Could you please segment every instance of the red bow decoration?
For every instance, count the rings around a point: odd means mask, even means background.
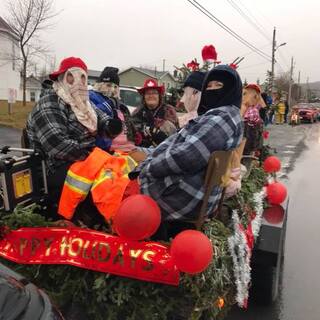
[[[218,61],[217,60],[217,53],[215,47],[212,45],[207,45],[202,48],[202,57],[203,61],[214,62]]]
[[[263,139],[267,140],[269,137],[269,133],[270,135],[269,131],[263,131],[262,135],[263,137]]]
[[[232,62],[229,66],[233,69],[236,70],[238,67],[238,65],[233,63]]]
[[[199,62],[198,64],[195,58],[194,60],[193,60],[187,64],[187,68],[192,69],[190,70],[195,71],[199,69]]]

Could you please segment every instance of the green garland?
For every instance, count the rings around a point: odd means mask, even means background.
[[[179,287],[150,283],[111,275],[63,265],[20,265],[1,259],[1,262],[7,265],[27,278],[46,291],[56,304],[63,310],[76,305],[86,313],[85,319],[106,320],[161,320],[170,319],[174,320],[185,319],[195,320],[202,319],[223,319],[234,303],[235,285],[234,287],[232,258],[229,254],[227,240],[231,233],[227,225],[215,219],[205,224],[204,231],[211,240],[214,246],[214,259],[206,271],[196,276],[182,275]],[[37,212],[37,206],[29,208],[17,207],[13,214],[1,215],[0,225],[5,225],[12,229],[16,229],[20,227],[43,226],[49,226],[53,223],[47,220]],[[253,168],[249,177],[243,181],[242,188],[239,195],[228,202],[233,208],[246,205],[253,206],[252,194],[262,189],[265,179],[265,173],[259,168]],[[224,307],[218,306],[217,301],[222,298],[224,302]]]

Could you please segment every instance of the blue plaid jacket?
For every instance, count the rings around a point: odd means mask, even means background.
[[[207,167],[210,156],[214,151],[235,149],[242,141],[243,127],[241,116],[238,108],[234,106],[225,106],[210,110],[203,115],[189,122],[190,123],[177,133],[171,136],[158,146],[146,160],[138,167],[141,171],[139,176],[142,193],[149,195],[158,203],[161,209],[163,220],[188,220],[197,218],[202,202],[204,195],[204,181]],[[218,203],[222,189],[216,186],[213,190],[208,202],[208,214],[210,214]]]

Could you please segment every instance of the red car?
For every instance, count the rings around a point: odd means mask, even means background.
[[[311,123],[316,122],[318,118],[318,111],[317,109],[310,106],[299,106],[298,109],[300,120],[301,121],[307,121]]]

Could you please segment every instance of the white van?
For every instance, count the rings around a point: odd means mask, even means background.
[[[141,95],[140,95],[135,87],[127,86],[120,86],[120,98],[123,104],[125,104],[128,108],[131,115],[137,108],[137,107],[141,106]]]

